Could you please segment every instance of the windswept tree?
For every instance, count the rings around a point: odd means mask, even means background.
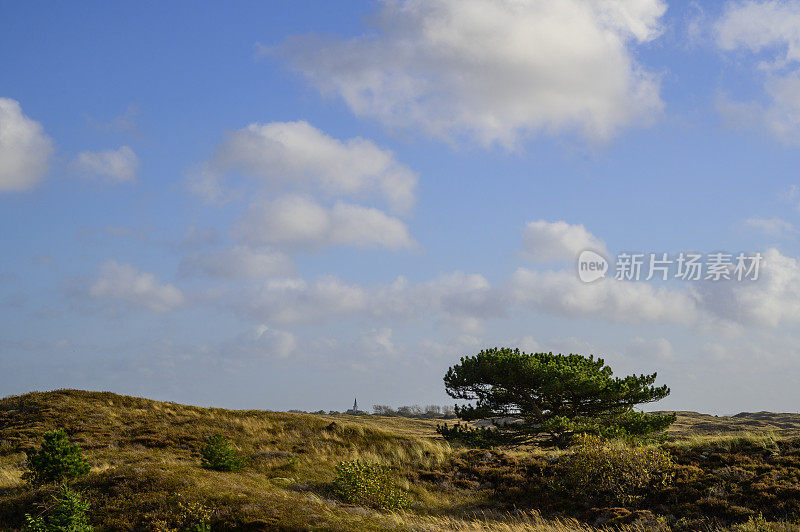
[[[558,446],[566,446],[575,434],[590,433],[611,436],[641,436],[664,430],[675,420],[675,415],[646,413],[634,410],[634,406],[659,401],[670,394],[668,386],[654,386],[657,374],[615,377],[603,359],[575,354],[525,353],[518,349],[495,348],[482,351],[474,356],[462,357],[460,363],[451,367],[444,378],[447,393],[452,397],[473,402],[455,408],[458,417],[466,421],[514,417],[514,423],[497,423],[494,430],[470,434],[470,429],[440,427],[440,432],[446,437],[485,442],[490,438],[500,443],[526,443],[542,435],[549,435],[550,442]]]

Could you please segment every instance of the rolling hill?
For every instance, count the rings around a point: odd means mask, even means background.
[[[38,446],[45,431],[63,427],[83,449],[92,466],[91,474],[75,483],[92,503],[91,520],[100,530],[153,530],[186,504],[202,504],[213,513],[214,530],[473,530],[480,529],[559,530],[590,529],[572,520],[543,520],[534,512],[509,505],[499,486],[521,473],[527,451],[509,450],[501,453],[455,449],[435,434],[436,421],[393,417],[299,414],[259,411],[240,411],[196,407],[100,392],[64,390],[0,398],[0,530],[13,530],[22,526],[24,515],[48,494],[48,488],[35,488],[21,481],[26,452]],[[329,492],[339,461],[356,458],[391,465],[401,487],[408,490],[414,502],[408,512],[386,513],[342,503]],[[800,415],[762,412],[723,417],[681,411],[669,437],[677,442],[697,440],[691,448],[711,442],[721,434],[738,435],[745,431],[775,434],[769,438],[792,437],[800,432]],[[213,432],[226,435],[251,465],[239,472],[217,472],[201,468],[199,450]],[[488,475],[501,471],[507,477],[481,477],[481,471]],[[535,450],[537,458],[553,461]],[[498,464],[494,470],[486,464]]]

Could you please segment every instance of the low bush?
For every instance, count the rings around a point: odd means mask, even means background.
[[[672,461],[668,453],[659,448],[647,446],[630,446],[620,442],[615,442],[594,436],[581,437],[579,444],[564,457],[565,475],[557,481],[562,489],[567,491],[569,496],[586,498],[598,504],[609,504],[626,505],[635,501],[652,489],[665,486],[671,481]]]
[[[147,527],[154,532],[211,532],[211,527],[210,522],[214,512],[212,509],[199,502],[195,501],[186,502],[182,501],[177,501],[177,508],[165,515],[150,514],[147,516],[150,520]]]
[[[210,520],[212,516],[212,510],[199,502],[190,502],[188,503],[179,503],[180,513],[180,519],[183,530],[189,532],[211,532]]]
[[[789,530],[789,528],[777,523],[770,523],[760,514],[754,517],[752,516],[745,523],[734,525],[731,529],[732,532],[775,532],[785,530]]]
[[[69,442],[66,432],[62,430],[55,430],[43,434],[44,441],[40,449],[27,454],[27,470],[23,475],[23,479],[38,485],[50,482],[56,482],[70,480],[87,474],[91,468],[83,456],[82,449],[77,445]]]
[[[391,475],[390,467],[384,465],[363,463],[359,460],[352,460],[339,463],[336,469],[336,477],[333,484],[335,493],[345,501],[351,503],[383,510],[391,510],[404,508],[408,506],[409,500],[407,492],[396,485]]]
[[[27,532],[89,532],[93,530],[86,515],[89,509],[89,503],[77,492],[72,490],[66,485],[62,483],[58,492],[53,498],[53,503],[44,507],[37,516],[26,514],[26,525],[24,529]]]
[[[238,457],[229,440],[220,434],[213,434],[207,441],[206,445],[201,451],[203,467],[218,471],[238,471],[246,466],[246,460]]]
[[[447,423],[436,426],[436,430],[443,438],[449,442],[458,443],[468,447],[484,449],[488,449],[499,446],[519,445],[529,438],[525,435],[503,432],[497,428],[483,427],[472,427],[458,423],[454,424],[451,428]]]

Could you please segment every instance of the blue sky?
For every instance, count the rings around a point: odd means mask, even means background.
[[[356,394],[361,405],[447,403],[440,378],[459,357],[496,345],[601,355],[620,373],[656,371],[673,393],[657,407],[729,413],[745,410],[796,410],[799,386],[800,264],[797,238],[800,212],[800,2],[628,2],[439,0],[395,2],[80,3],[0,2],[0,395],[64,387],[99,389],[198,404],[248,408],[345,409]],[[583,285],[574,270],[578,252],[590,247],[612,261],[618,253],[759,252],[765,256],[761,278],[753,282],[620,281],[610,278]]]

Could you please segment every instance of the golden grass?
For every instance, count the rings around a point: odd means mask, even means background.
[[[462,491],[432,493],[424,487],[411,484],[404,474],[419,468],[434,468],[446,462],[453,452],[449,444],[434,434],[435,423],[420,420],[350,416],[321,416],[274,412],[209,409],[100,393],[63,391],[0,399],[0,497],[21,497],[25,494],[12,489],[19,484],[25,455],[18,451],[36,447],[45,431],[66,426],[72,440],[82,446],[93,471],[79,486],[90,495],[103,492],[106,485],[129,488],[131,495],[120,496],[120,508],[110,509],[101,517],[108,528],[124,527],[136,522],[138,509],[161,504],[175,492],[242,519],[304,529],[319,524],[322,528],[342,530],[381,530],[399,528],[380,513],[339,504],[326,491],[326,485],[333,479],[335,466],[341,461],[356,458],[388,464],[395,470],[401,485],[412,492],[418,500],[441,506],[468,504],[470,497]],[[207,437],[216,432],[224,433],[250,465],[238,473],[218,473],[200,468],[199,451]],[[139,499],[127,502],[125,496]]]
[[[21,478],[23,471],[20,466],[25,459],[24,453],[15,453],[7,456],[0,457],[0,489],[9,488],[20,485],[22,482]]]
[[[677,413],[677,420],[668,430],[668,434],[677,438],[685,438],[694,435],[718,435],[726,433],[759,432],[776,432],[784,436],[795,436],[800,435],[800,414],[759,412],[738,414],[734,416],[716,416],[691,412],[682,411]]]
[[[698,450],[711,449],[729,451],[743,447],[756,447],[766,449],[775,449],[779,440],[783,437],[776,431],[755,432],[745,431],[726,434],[718,434],[714,435],[706,434],[694,434],[673,442],[670,444],[680,448]]]
[[[391,516],[399,525],[408,526],[414,530],[425,531],[450,531],[459,532],[480,531],[503,532],[592,532],[602,530],[585,524],[573,519],[545,519],[537,511],[512,513],[506,512],[483,512],[472,518],[461,518],[448,516],[438,517],[421,517],[417,515],[405,513],[396,513]],[[653,527],[645,527],[633,525],[614,529],[620,532],[635,532],[654,531]]]
[[[104,393],[67,390],[0,399],[0,508],[30,496],[20,481],[25,457],[23,451],[38,445],[44,431],[66,427],[72,440],[82,446],[93,470],[78,486],[89,496],[102,499],[110,488],[122,493],[93,510],[107,529],[133,528],[142,513],[163,509],[175,494],[213,506],[224,519],[261,524],[266,528],[349,530],[553,531],[590,531],[596,529],[572,520],[548,520],[535,513],[493,513],[487,509],[495,504],[488,491],[412,481],[415,471],[444,468],[460,453],[435,433],[436,420],[373,416],[317,415],[204,408]],[[415,502],[409,512],[385,513],[340,504],[326,491],[338,462],[355,458],[391,465],[402,488],[409,489]],[[210,472],[200,467],[199,450],[207,437],[216,432],[226,435],[251,465],[237,473]],[[747,444],[771,448],[780,436],[774,432],[738,432],[722,435],[696,434],[669,444],[694,448],[731,448]],[[511,456],[552,454],[562,451],[518,449],[505,452]],[[692,416],[682,415],[679,434],[690,435]]]

